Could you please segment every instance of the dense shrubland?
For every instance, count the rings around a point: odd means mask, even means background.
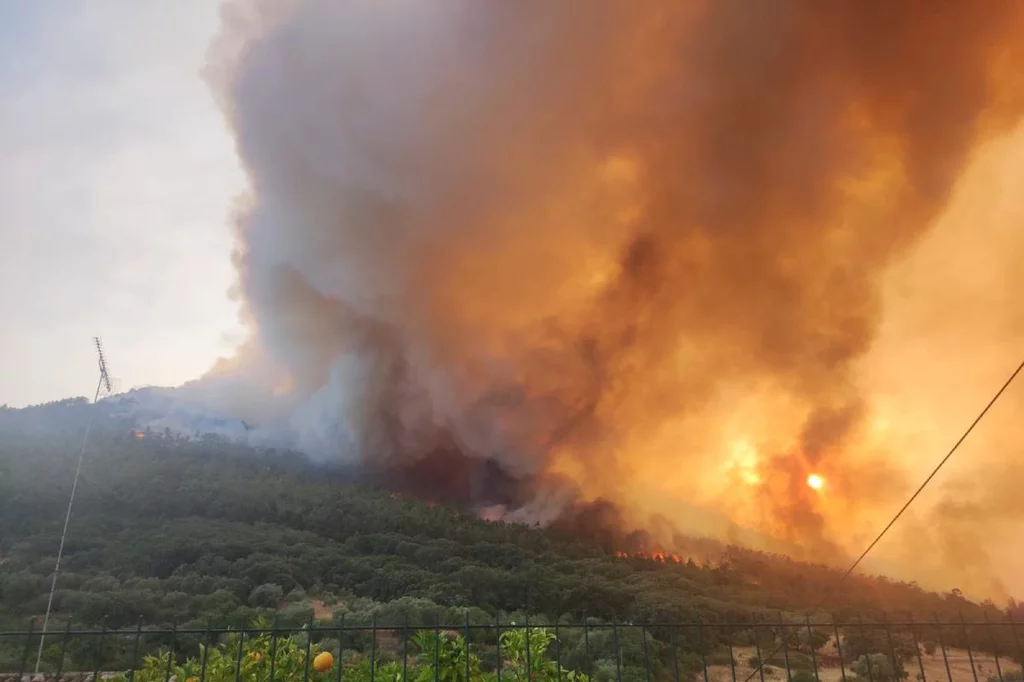
[[[798,622],[837,576],[833,569],[735,548],[722,561],[663,564],[640,558],[618,558],[610,549],[541,529],[486,522],[449,509],[353,484],[343,473],[315,467],[296,454],[255,450],[214,439],[188,441],[157,434],[138,441],[112,419],[100,419],[83,472],[55,604],[57,626],[125,628],[174,625],[196,629],[212,626],[245,627],[257,618],[277,618],[280,624],[299,627],[315,616],[320,623],[381,624],[488,623],[521,619],[564,623],[701,622],[709,626],[702,642],[706,654],[719,656],[726,641],[739,645],[765,635],[774,643],[791,636],[793,649],[810,646],[795,634],[748,627],[758,620]],[[20,629],[43,611],[87,405],[71,401],[23,410],[0,409],[0,629]],[[969,602],[955,592],[941,595],[881,578],[856,577],[832,600],[829,610],[841,621],[910,612],[952,620],[1006,619],[1005,610]],[[647,654],[666,667],[670,649],[686,671],[695,670],[696,633],[680,629],[671,647],[668,632],[651,626]],[[567,630],[560,648],[568,659],[578,648],[578,631]],[[21,651],[0,645],[0,667],[9,666]],[[954,628],[942,634],[949,646],[966,642],[963,631]],[[891,652],[882,642],[858,647],[857,655]],[[609,631],[598,629],[589,645],[600,648]],[[967,631],[976,646],[986,646],[987,634]],[[350,655],[368,643],[351,634]],[[617,642],[640,657],[639,642]],[[1008,635],[999,635],[1003,652],[1014,649]],[[146,636],[147,651],[156,651],[160,638]],[[200,643],[181,640],[181,653]]]

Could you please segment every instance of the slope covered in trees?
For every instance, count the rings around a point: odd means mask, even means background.
[[[71,617],[80,625],[130,626],[141,620],[152,624],[220,623],[241,625],[272,611],[303,620],[314,602],[357,619],[410,617],[432,624],[438,609],[491,621],[499,614],[531,613],[538,619],[657,621],[749,622],[753,618],[778,619],[780,612],[801,619],[838,576],[833,569],[733,547],[717,562],[662,563],[642,558],[622,558],[612,549],[549,530],[489,522],[446,508],[356,485],[344,473],[317,468],[296,454],[256,450],[213,439],[186,441],[154,434],[136,440],[125,425],[100,415],[83,470],[55,605],[58,621]],[[23,627],[28,618],[42,614],[88,406],[81,401],[68,401],[22,410],[0,409],[0,628]],[[953,619],[1006,618],[996,606],[974,604],[955,594],[940,595],[881,578],[855,577],[831,599],[828,610],[841,619],[907,612]]]

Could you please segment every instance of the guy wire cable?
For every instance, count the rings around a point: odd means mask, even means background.
[[[952,456],[999,399],[1024,369],[1023,359],[987,404],[919,487],[883,529],[846,571],[826,592],[819,601],[808,613],[818,610],[835,592],[860,564],[863,560],[886,534],[926,487]],[[784,645],[776,647],[769,655],[758,660],[758,665],[743,682],[749,682],[753,676],[759,673],[766,661],[770,659],[782,649]]]

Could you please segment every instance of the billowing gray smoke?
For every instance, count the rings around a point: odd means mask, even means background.
[[[854,450],[871,407],[855,365],[871,347],[884,313],[877,282],[891,262],[929,230],[974,145],[1018,120],[1022,4],[1014,0],[945,3],[883,0],[719,0],[708,2],[609,0],[232,0],[224,5],[225,27],[211,54],[210,78],[232,126],[252,187],[238,218],[240,292],[255,339],[227,375],[248,377],[258,365],[277,378],[246,389],[244,399],[265,403],[273,386],[281,397],[269,413],[285,419],[305,450],[404,475],[423,489],[458,479],[469,495],[524,478],[564,476],[586,493],[626,503],[654,480],[693,486],[724,457],[741,412],[755,439],[766,530],[796,540],[823,536],[828,519],[803,482],[809,470],[824,471],[833,482],[862,480]]]

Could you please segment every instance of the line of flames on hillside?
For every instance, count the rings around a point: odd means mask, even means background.
[[[640,559],[662,563],[676,563],[681,564],[687,562],[685,559],[676,554],[672,553],[656,551],[650,552],[643,552],[639,551],[635,552],[617,551],[615,555],[619,558]]]
[[[685,564],[693,562],[706,568],[711,568],[717,566],[719,562],[706,557],[700,563],[695,556],[685,556],[670,552],[655,550],[639,550],[631,551],[619,550],[614,553],[615,557],[621,559],[642,560],[662,564]],[[491,522],[501,522],[504,507],[494,506],[476,512],[475,516]],[[391,500],[406,499],[406,495],[400,492],[394,491],[388,494]],[[429,508],[435,508],[442,505],[434,501],[425,501],[424,504]],[[458,511],[452,510],[452,517],[457,519],[462,516]]]

